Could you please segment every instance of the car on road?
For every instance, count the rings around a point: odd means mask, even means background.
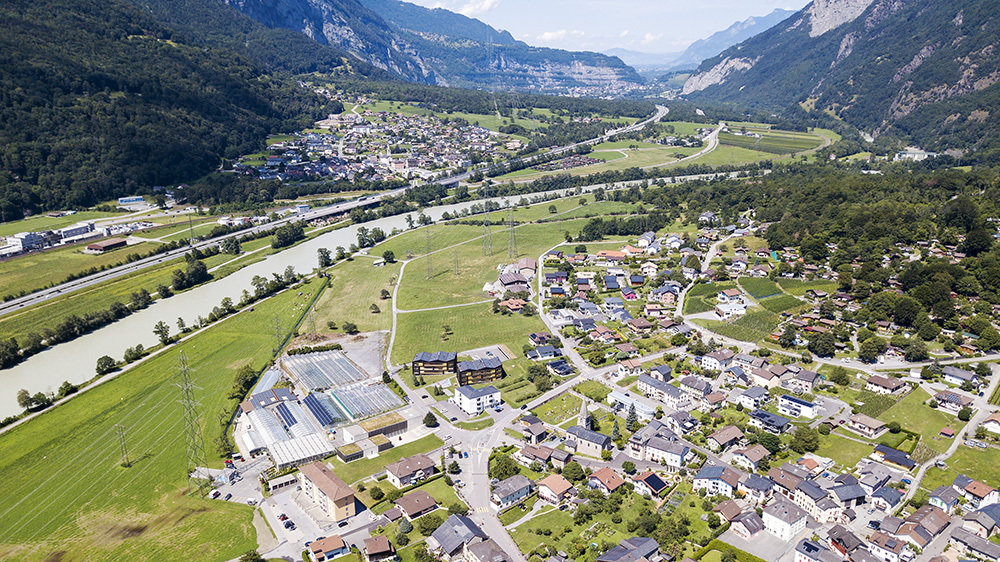
[[[522,405],[520,409],[522,410],[526,410],[526,405]]]
[[[458,418],[456,417],[452,417],[451,416],[450,421],[453,422],[457,421]]]
[[[247,499],[246,502],[247,504],[252,506],[256,504],[256,500],[252,499]]]
[[[338,527],[344,527],[348,525],[349,523],[349,521],[347,520],[343,520],[338,523]]]

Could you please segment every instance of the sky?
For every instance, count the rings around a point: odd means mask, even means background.
[[[482,20],[496,28],[509,31],[515,38],[532,45],[572,50],[604,51],[616,47],[656,54],[682,51],[691,43],[753,16],[763,16],[778,8],[797,10],[807,4],[809,0],[407,0],[428,7],[440,7]]]

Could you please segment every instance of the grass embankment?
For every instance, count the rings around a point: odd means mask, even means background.
[[[187,483],[183,409],[180,403],[177,368],[180,351],[186,354],[200,407],[204,440],[213,466],[222,467],[214,453],[214,438],[221,432],[216,417],[229,402],[228,393],[236,368],[249,363],[260,369],[273,355],[275,315],[284,329],[290,331],[321,284],[315,281],[286,291],[171,348],[166,352],[0,436],[0,469],[9,493],[0,498],[0,557],[36,560],[57,558],[95,560],[149,559],[184,559],[193,552],[210,559],[231,559],[256,546],[251,507],[183,495]],[[132,467],[121,468],[116,424],[124,427]]]

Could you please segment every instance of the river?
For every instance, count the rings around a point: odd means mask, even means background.
[[[97,359],[105,354],[120,360],[126,349],[140,343],[148,348],[159,342],[152,330],[157,321],[166,321],[176,333],[176,319],[181,316],[191,326],[199,315],[205,316],[227,296],[238,302],[244,288],[252,291],[251,280],[257,275],[268,277],[273,273],[282,273],[289,264],[299,273],[310,273],[317,264],[317,249],[324,247],[333,249],[339,246],[348,247],[357,241],[357,226],[332,231],[266,258],[224,278],[162,300],[157,300],[149,307],[96,331],[37,354],[11,369],[0,371],[0,418],[22,412],[16,401],[16,393],[23,388],[33,394],[39,391],[54,392],[65,380],[78,385],[93,378]],[[405,230],[405,214],[361,224],[368,229],[378,227],[389,234],[394,228]],[[445,212],[454,213],[478,201],[428,208],[423,211],[437,222]],[[521,196],[491,199],[504,205],[508,200],[515,205]]]

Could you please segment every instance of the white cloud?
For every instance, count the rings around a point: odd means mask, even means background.
[[[458,12],[465,16],[474,17],[489,11],[495,8],[500,4],[501,0],[470,0],[469,2],[461,7]]]
[[[657,41],[663,37],[662,33],[658,34],[646,33],[641,41],[644,46]]]
[[[546,43],[559,41],[565,39],[569,33],[567,29],[555,31],[548,31],[543,33],[537,37],[537,40],[541,42],[546,42]]]
[[[623,38],[629,35],[630,31],[627,29],[625,30],[623,30],[618,36],[619,38]]]

